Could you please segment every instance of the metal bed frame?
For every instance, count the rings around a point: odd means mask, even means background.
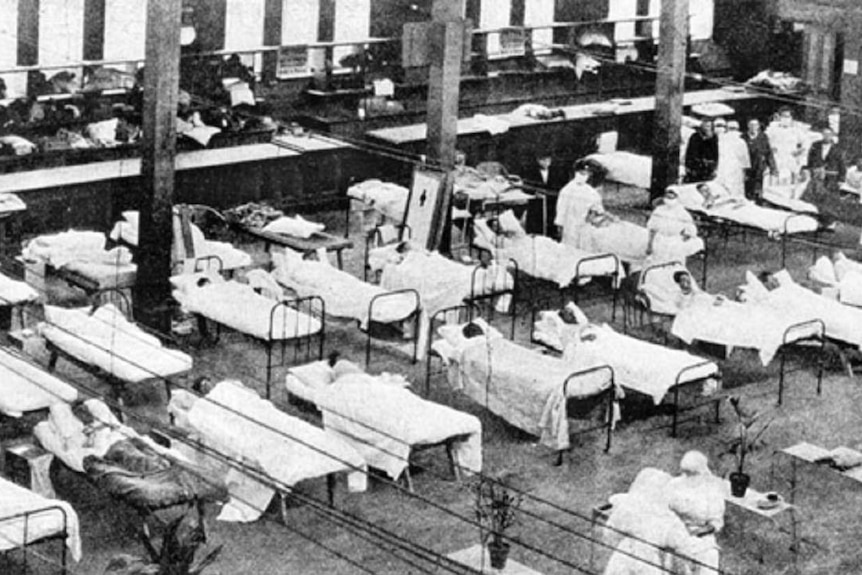
[[[59,539],[61,542],[61,573],[67,573],[67,554],[65,540],[68,535],[68,516],[64,508],[58,505],[49,505],[43,508],[26,511],[8,516],[0,517],[0,524],[17,520],[23,519],[24,523],[24,530],[23,543],[19,547],[23,553],[23,568],[22,573],[28,573],[28,555],[27,550],[30,546]],[[62,517],[62,529],[57,533],[45,536],[35,541],[29,541],[28,531],[30,518],[36,515],[53,512],[57,511]],[[7,553],[13,551],[10,549],[2,553]]]
[[[714,378],[720,382],[723,377],[719,368],[714,375],[688,380],[683,380],[686,373],[715,362],[704,360],[684,367],[677,373],[674,385],[667,390],[672,393],[673,400],[672,404],[673,408],[671,430],[671,436],[676,438],[679,419],[679,414],[684,411],[690,411],[713,402],[715,410],[715,422],[720,423],[720,403],[723,398],[722,394],[717,392],[714,397],[707,401],[690,406],[685,409],[680,409],[679,398],[681,388],[696,385],[702,385],[707,379]],[[530,335],[530,342],[541,346],[552,353],[559,354],[563,352],[546,343],[535,338],[536,306],[532,309]],[[638,392],[627,387],[628,391]]]
[[[605,371],[609,374],[610,382],[609,388],[595,397],[599,397],[606,393],[608,397],[607,411],[606,415],[607,423],[600,427],[607,428],[606,437],[605,453],[610,452],[614,422],[613,416],[614,410],[614,405],[617,400],[615,376],[613,368],[607,364],[582,370],[578,370],[570,373],[563,382],[563,396],[569,402],[567,391],[569,382],[576,378],[595,373]],[[431,318],[429,328],[433,332],[434,326],[438,324],[445,325],[452,322],[445,322],[446,315],[455,314],[457,323],[464,323],[460,320],[470,321],[475,317],[473,314],[475,306],[469,303],[463,305],[450,307],[439,311]],[[429,333],[428,350],[426,357],[426,396],[430,395],[430,385],[431,377],[442,372],[432,373],[431,368],[432,356],[439,356],[431,349],[431,338]],[[554,466],[558,466],[562,464],[564,450],[557,450]]]

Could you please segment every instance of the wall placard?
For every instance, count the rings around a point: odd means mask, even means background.
[[[433,232],[435,224],[434,219],[441,193],[444,189],[445,179],[445,174],[441,172],[428,170],[420,168],[415,168],[413,176],[413,182],[411,187],[404,219],[404,223],[408,226],[411,239],[417,244],[428,249],[435,249],[436,239]]]

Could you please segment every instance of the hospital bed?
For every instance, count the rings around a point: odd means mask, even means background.
[[[789,346],[807,343],[819,345],[817,383],[817,394],[821,392],[823,369],[822,357],[826,338],[825,322],[809,310],[797,308],[778,311],[774,307],[758,301],[738,302],[725,297],[720,304],[713,303],[715,296],[704,294],[702,301],[681,309],[677,305],[676,296],[679,290],[672,277],[677,268],[670,264],[665,266],[658,266],[643,278],[645,280],[640,289],[650,310],[672,318],[671,333],[685,343],[690,345],[694,340],[725,346],[728,356],[733,348],[749,348],[758,352],[762,365],[767,366],[778,353],[780,358],[778,402],[782,402],[785,376],[785,363]]]
[[[611,280],[612,302],[612,313],[615,318],[617,298],[617,289],[621,275],[620,258],[611,253],[595,254],[567,246],[548,237],[527,235],[514,217],[508,218],[501,216],[498,220],[504,233],[495,233],[484,219],[476,218],[474,222],[475,230],[474,247],[489,254],[498,261],[513,260],[516,264],[519,272],[536,280],[553,283],[563,294],[570,289],[573,298],[578,299],[578,288],[582,283],[598,277],[607,277]],[[502,224],[508,220],[509,225]]]
[[[708,403],[714,404],[717,422],[719,415],[719,406],[721,399],[716,393],[720,388],[721,372],[715,363],[683,351],[668,348],[618,333],[609,325],[585,325],[564,323],[558,311],[543,310],[536,313],[534,309],[531,333],[531,341],[561,354],[573,369],[585,369],[601,365],[608,365],[613,369],[617,384],[625,389],[649,397],[657,407],[671,395],[673,408],[671,432],[675,437],[680,410],[679,398],[682,387],[700,388],[703,396],[708,398]]]
[[[59,403],[51,406],[48,417],[34,428],[34,435],[45,450],[49,451],[71,470],[86,477],[89,481],[111,496],[129,505],[141,516],[143,534],[149,533],[148,521],[160,521],[177,511],[194,509],[202,515],[201,503],[222,501],[227,497],[224,483],[184,457],[180,452],[164,448],[151,439],[122,424],[101,399],[89,399],[75,412],[69,404]]]
[[[318,296],[304,297],[293,299],[273,298],[258,292],[250,285],[231,280],[225,280],[219,275],[206,272],[171,277],[174,299],[180,304],[183,310],[198,317],[201,333],[205,338],[209,336],[207,322],[213,323],[216,327],[214,342],[218,341],[223,326],[264,343],[266,354],[266,397],[269,398],[274,364],[274,348],[280,343],[283,364],[287,342],[293,342],[295,358],[304,347],[304,355],[309,356],[312,352],[312,342],[318,338],[318,358],[322,357],[325,334],[325,301]]]
[[[168,408],[178,428],[186,432],[188,441],[178,446],[188,458],[219,476],[224,476],[231,497],[219,516],[220,520],[249,522],[258,519],[276,494],[281,496],[301,481],[326,477],[331,504],[336,474],[348,474],[348,485],[352,491],[365,491],[367,478],[367,465],[362,456],[338,435],[315,426],[279,410],[240,382],[227,380],[219,383],[206,396],[198,396],[184,390],[175,394]]]
[[[858,308],[862,307],[862,263],[847,258],[843,253],[839,252],[836,256],[834,261],[824,256],[817,258],[809,270],[809,278],[819,286],[823,295],[835,299],[843,304]]]
[[[408,389],[409,382],[401,376],[387,373],[372,375],[354,368],[349,362],[332,367],[325,361],[289,368],[285,383],[288,393],[315,405],[322,412],[324,428],[342,438],[364,457],[370,467],[381,469],[394,481],[403,476],[412,492],[412,482],[409,470],[409,459],[412,452],[440,445],[445,445],[455,479],[459,478],[462,469],[472,473],[481,473],[482,459],[481,422],[476,417],[421,398]],[[340,369],[346,364],[350,369]]]
[[[614,371],[610,366],[604,365],[582,370],[574,369],[563,360],[517,344],[508,339],[476,314],[476,309],[469,305],[441,310],[431,321],[439,338],[430,346],[446,367],[447,378],[453,389],[461,391],[473,400],[519,429],[539,438],[539,442],[558,453],[557,462],[562,462],[562,453],[571,447],[569,415],[601,412],[602,425],[607,431],[605,451],[610,450],[612,433],[618,411]],[[466,338],[462,330],[467,323],[481,327],[482,335]],[[430,387],[432,353],[426,359],[426,394]]]
[[[363,232],[380,224],[399,224],[403,221],[409,195],[409,191],[406,187],[377,179],[371,179],[351,185],[346,191],[349,201],[346,216],[346,229],[350,230],[350,213],[355,210],[360,216],[360,228]],[[371,218],[376,215],[376,220]]]
[[[20,417],[25,413],[43,410],[58,402],[75,403],[78,399],[78,393],[76,389],[41,368],[15,350],[3,347],[0,351],[0,413],[8,417]]]
[[[676,191],[680,202],[698,219],[698,227],[706,231],[715,230],[727,237],[734,232],[746,233],[751,232],[764,234],[768,237],[778,239],[781,243],[782,268],[785,264],[787,240],[791,237],[800,237],[817,236],[822,228],[817,218],[808,213],[800,213],[766,207],[744,199],[726,199],[728,195],[723,193],[724,198],[717,201],[715,205],[707,208],[704,198],[697,189],[698,182],[671,186],[667,189]],[[720,186],[717,182],[705,182],[712,188]]]
[[[60,566],[64,574],[67,569],[67,552],[77,563],[81,558],[82,552],[77,513],[68,503],[44,497],[6,479],[0,477],[0,552],[6,553],[14,549],[21,549],[23,553],[23,572],[28,572],[28,549],[34,545],[57,540],[62,542]]]
[[[332,266],[328,262],[303,260],[298,253],[285,251],[281,254],[272,254],[274,268],[271,273],[278,283],[290,289],[299,297],[319,296],[325,304],[329,317],[339,317],[357,321],[359,328],[366,333],[366,365],[370,364],[372,332],[370,323],[387,324],[401,323],[413,320],[413,362],[417,360],[420,313],[420,296],[416,290],[410,288],[390,291],[363,281],[350,274]]]
[[[192,358],[186,353],[165,347],[160,339],[125,317],[123,309],[131,314],[131,306],[127,303],[118,307],[111,303],[90,308],[77,308],[71,309],[45,305],[44,310],[45,319],[37,329],[45,339],[50,354],[48,366],[49,371],[54,371],[60,357],[110,382],[116,402],[121,406],[124,387],[129,384],[140,384],[146,381],[159,380],[164,383],[168,399],[171,392],[172,381],[182,377],[192,369]]]
[[[34,288],[23,281],[14,279],[0,272],[0,311],[4,312],[4,316],[0,321],[0,327],[6,327],[10,332],[27,326],[26,308],[38,300],[39,294]]]
[[[397,242],[372,250],[368,257],[372,271],[381,270],[380,286],[389,291],[412,289],[419,293],[421,308],[418,349],[420,355],[419,359],[423,359],[430,336],[430,318],[442,309],[460,305],[466,302],[488,304],[491,309],[498,308],[511,314],[511,330],[514,335],[515,323],[515,307],[518,290],[518,267],[515,261],[481,261],[474,265],[462,263],[446,258],[439,254],[414,247],[408,242]]]

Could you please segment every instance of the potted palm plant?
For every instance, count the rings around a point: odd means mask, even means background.
[[[735,456],[736,462],[735,470],[728,475],[731,486],[731,495],[743,498],[752,478],[745,471],[746,457],[758,448],[762,441],[762,436],[772,423],[773,417],[766,418],[760,412],[746,409],[740,402],[740,396],[732,396],[727,399],[732,407],[737,420],[735,437],[731,440],[728,451]]]
[[[480,533],[483,546],[487,546],[492,569],[504,569],[510,548],[506,532],[517,523],[519,510],[523,500],[523,493],[513,488],[510,476],[503,476],[497,479],[483,477],[479,479],[475,485],[475,515],[480,527]]]

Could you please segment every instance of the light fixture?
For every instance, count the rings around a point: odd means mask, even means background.
[[[197,36],[193,17],[194,13],[193,8],[187,6],[182,8],[180,38],[180,44],[183,46],[189,46],[195,41]]]

